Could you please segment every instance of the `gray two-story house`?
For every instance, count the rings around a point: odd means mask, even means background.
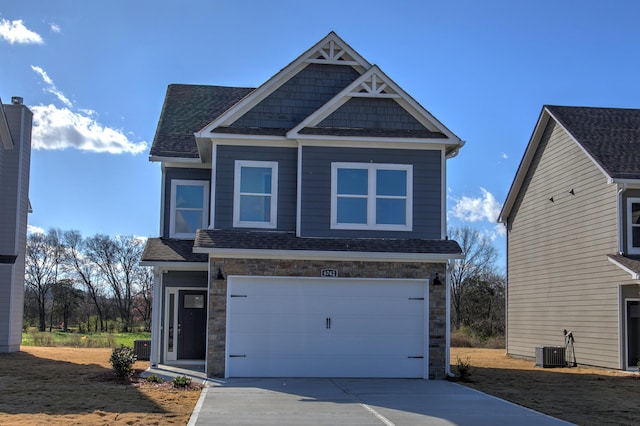
[[[149,158],[162,164],[161,237],[149,239],[143,255],[143,264],[155,267],[151,364],[204,364],[209,377],[394,377],[443,378],[448,369],[448,321],[449,311],[446,263],[461,256],[459,244],[446,238],[446,163],[464,143],[376,66],[371,64],[332,32],[257,88],[186,85],[169,85]]]
[[[21,97],[13,97],[11,104],[3,105],[0,100],[0,352],[19,351],[22,336],[26,240],[27,228],[27,217],[30,207],[28,196],[31,149],[32,113],[23,103]]]
[[[545,106],[542,110],[498,220],[507,226],[507,351],[510,355],[533,357],[537,346],[564,346],[564,330],[572,331],[575,342],[575,359],[576,363],[626,370],[637,369],[640,358],[640,194],[640,110],[633,109]],[[568,353],[568,362],[574,362],[573,353]]]

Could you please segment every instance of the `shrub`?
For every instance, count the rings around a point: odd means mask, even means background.
[[[174,387],[188,387],[191,383],[192,379],[190,377],[184,376],[178,376],[174,378],[172,382],[173,382]]]
[[[158,376],[154,373],[153,375],[147,376],[145,380],[148,382],[157,383],[164,383],[164,379],[163,378]]]
[[[132,348],[122,346],[119,348],[113,348],[112,354],[110,358],[110,362],[115,373],[119,377],[128,377],[132,375],[134,371],[133,366],[137,358]]]
[[[460,358],[458,356],[456,367],[459,379],[462,381],[467,381],[468,379],[471,375],[471,367],[470,358],[468,357],[464,361]]]

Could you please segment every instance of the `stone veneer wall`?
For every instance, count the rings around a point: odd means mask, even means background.
[[[446,374],[446,344],[445,340],[446,330],[446,296],[445,263],[401,263],[397,262],[329,261],[254,259],[219,259],[211,258],[210,263],[210,275],[207,363],[207,370],[210,377],[224,377],[225,370],[226,312],[227,280],[216,280],[220,268],[225,278],[229,275],[260,276],[286,276],[319,277],[322,269],[337,269],[339,278],[385,278],[430,279],[429,294],[429,379],[443,379]],[[438,272],[442,284],[434,287],[433,279]]]

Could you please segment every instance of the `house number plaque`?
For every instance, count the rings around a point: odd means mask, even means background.
[[[321,277],[338,277],[338,271],[335,269],[322,269],[321,272]]]

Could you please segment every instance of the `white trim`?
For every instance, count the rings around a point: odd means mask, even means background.
[[[331,162],[331,196],[330,219],[330,229],[353,230],[373,230],[396,231],[411,231],[413,218],[413,165],[407,164],[360,163],[342,162]],[[349,196],[349,198],[363,198],[367,200],[367,217],[366,224],[343,223],[339,223],[337,219],[337,202],[339,195],[337,192],[338,181],[337,173],[339,169],[348,169],[355,169],[366,170],[368,174],[367,180],[368,184],[368,191],[366,195],[362,196]],[[406,172],[406,195],[397,197],[387,196],[379,196],[376,192],[376,185],[377,171],[384,170],[402,171]],[[389,224],[376,224],[376,217],[377,213],[376,202],[378,198],[402,199],[405,200],[405,224],[401,225]]]
[[[203,162],[198,158],[191,158],[175,157],[171,157],[157,156],[149,155],[149,161],[152,162],[175,163],[201,164]]]
[[[632,279],[636,280],[640,280],[640,274],[630,269],[624,265],[618,262],[610,257],[607,257],[609,261],[631,275]]]
[[[217,248],[196,248],[192,249],[194,253],[208,253],[211,257],[220,258],[274,259],[318,260],[367,261],[373,261],[386,262],[390,261],[405,262],[425,262],[444,263],[451,259],[464,259],[464,254],[413,253],[379,252],[358,252],[336,251],[294,250],[245,249]]]
[[[162,329],[161,318],[161,313],[163,308],[162,303],[162,272],[160,268],[154,265],[153,270],[154,277],[153,288],[152,313],[151,342],[150,364],[152,367],[157,366],[160,362],[160,355],[162,351],[161,343],[162,339],[160,338]]]
[[[277,225],[278,184],[278,161],[273,161],[235,160],[234,171],[233,216],[233,227],[250,228],[258,228],[275,229]],[[241,179],[241,170],[243,167],[250,168],[267,168],[271,169],[271,194],[249,194],[247,195],[270,196],[270,222],[246,221],[240,220],[241,200],[241,193],[240,189]]]
[[[176,195],[176,188],[178,185],[183,186],[199,186],[203,187],[203,198],[202,219],[201,228],[206,228],[208,223],[209,205],[209,182],[202,180],[194,180],[172,179],[171,182],[170,205],[170,213],[169,236],[172,238],[187,239],[191,239],[195,238],[195,233],[179,233],[175,232]],[[198,209],[190,209],[193,210],[200,210]]]
[[[301,237],[301,226],[302,218],[301,220],[302,200],[302,173],[303,151],[303,147],[300,145],[298,145],[297,152],[298,157],[297,160],[297,184],[296,207],[296,237]]]
[[[140,261],[138,265],[143,266],[158,267],[161,271],[165,272],[170,270],[191,271],[206,271],[208,263],[206,262],[192,262],[170,261]]]
[[[441,198],[441,239],[445,239],[447,236],[447,205],[446,172],[446,156],[444,152],[445,151],[441,151],[441,178],[440,176],[441,184],[440,190]]]
[[[212,144],[211,155],[211,177],[210,200],[210,208],[209,229],[215,228],[216,200],[216,195],[217,189],[216,185],[217,181],[216,177],[217,171],[217,144]]]
[[[626,242],[626,252],[629,254],[640,254],[640,247],[633,247],[633,231],[634,225],[632,222],[632,204],[640,204],[640,198],[636,197],[627,197],[626,221],[625,221],[627,241]],[[640,224],[635,224],[636,227],[640,228]]]

